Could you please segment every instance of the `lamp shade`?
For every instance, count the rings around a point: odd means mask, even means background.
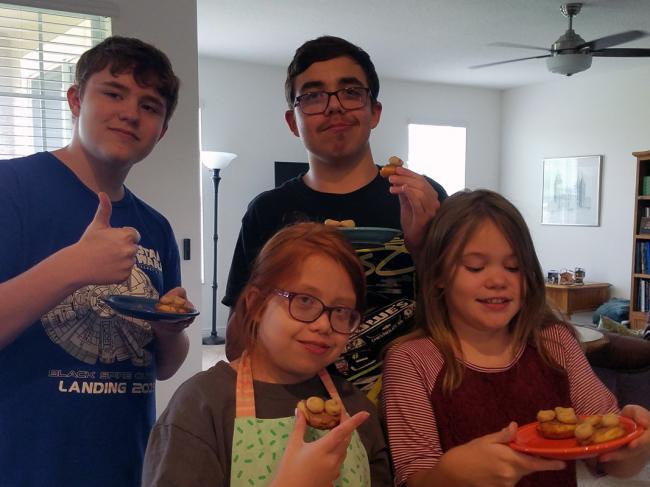
[[[201,151],[200,156],[201,163],[208,168],[213,170],[216,169],[223,169],[227,167],[230,163],[237,155],[233,153],[226,152],[210,151]]]

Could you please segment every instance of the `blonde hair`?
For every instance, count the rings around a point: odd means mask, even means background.
[[[447,287],[453,278],[452,271],[461,258],[465,245],[483,222],[490,221],[503,233],[517,258],[522,279],[521,308],[508,325],[515,349],[519,349],[523,344],[529,343],[537,349],[544,362],[555,368],[561,368],[552,358],[540,332],[544,328],[563,321],[548,305],[545,298],[544,278],[529,230],[521,214],[507,199],[495,192],[487,190],[466,190],[455,194],[448,198],[439,209],[428,230],[419,268],[419,283],[416,330],[399,341],[401,342],[424,336],[430,336],[443,355],[447,366],[443,381],[443,392],[450,393],[462,383],[463,365],[456,358],[455,350],[460,350],[459,340],[451,324],[444,294]]]
[[[284,228],[274,235],[264,246],[255,260],[248,283],[241,292],[236,304],[232,320],[229,326],[234,326],[241,330],[244,348],[250,351],[255,347],[259,324],[256,320],[266,305],[274,290],[285,286],[300,273],[304,261],[309,257],[316,255],[326,256],[342,266],[350,278],[355,296],[355,308],[362,313],[365,306],[365,275],[362,265],[349,241],[338,229],[317,223],[299,223]]]

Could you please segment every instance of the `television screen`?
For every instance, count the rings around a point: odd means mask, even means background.
[[[305,162],[285,162],[275,161],[275,167],[274,171],[275,177],[275,187],[278,187],[288,180],[307,172],[309,168],[309,164]]]

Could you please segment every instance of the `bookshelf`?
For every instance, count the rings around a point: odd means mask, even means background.
[[[631,287],[630,296],[630,328],[635,329],[641,329],[645,328],[650,308],[650,151],[633,152],[637,160],[634,218]],[[649,217],[644,221],[644,217]]]

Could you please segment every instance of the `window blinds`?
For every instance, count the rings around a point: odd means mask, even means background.
[[[111,34],[111,18],[107,17],[25,7],[0,3],[0,158],[5,159],[58,148],[67,144],[71,137],[72,123],[66,97],[67,90],[74,80],[75,64],[82,53],[100,42]]]

